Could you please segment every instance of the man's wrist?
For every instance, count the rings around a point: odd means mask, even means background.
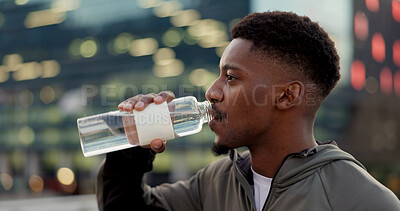
[[[114,174],[118,172],[129,175],[129,173],[141,172],[144,173],[152,170],[152,166],[155,156],[155,152],[148,148],[136,147],[127,149],[113,152],[106,154],[106,160],[104,168],[105,172],[109,172]]]

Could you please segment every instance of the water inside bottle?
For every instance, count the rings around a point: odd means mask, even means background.
[[[139,145],[138,137],[135,125],[134,116],[126,112],[116,111],[78,119],[78,126],[81,142],[82,150],[85,156],[90,156],[115,151],[132,147]],[[180,137],[197,133],[202,129],[202,124],[209,121],[207,106],[209,106],[208,102],[198,103],[187,98],[183,98],[170,102],[168,105],[175,135],[175,137]]]
[[[185,136],[197,133],[201,131],[203,123],[209,122],[209,118],[208,110],[210,106],[209,102],[206,101],[198,104],[197,100],[193,97],[189,96],[189,97],[180,98],[173,101],[168,105],[169,107],[175,133],[177,137]]]
[[[202,126],[203,122],[201,121],[201,117],[199,113],[200,112],[184,112],[186,113],[178,112],[171,112],[171,116],[175,133],[177,137],[180,137],[197,133],[198,132],[202,129]]]
[[[83,153],[89,156],[94,152],[98,154],[129,148],[135,146],[128,142],[125,132],[124,123],[126,127],[133,124],[126,124],[128,123],[122,119],[130,118],[129,123],[133,122],[133,116],[128,116],[128,114],[120,114],[116,113],[110,113],[84,118],[78,120],[81,142]],[[202,128],[202,124],[203,124],[201,115],[197,112],[172,112],[170,113],[176,137],[181,137],[199,132]],[[134,127],[133,127],[128,131],[128,136],[133,137],[136,132]],[[139,145],[138,140],[136,145]],[[130,139],[132,142],[133,138]]]
[[[122,149],[124,149],[135,146],[128,142],[124,127],[123,117],[134,118],[128,114],[129,113],[116,111],[84,118],[78,119],[78,126],[81,143],[82,150],[85,156],[88,156],[105,153]]]

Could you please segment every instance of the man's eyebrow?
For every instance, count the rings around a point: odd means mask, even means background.
[[[231,64],[227,64],[223,65],[220,69],[224,71],[226,71],[230,69],[237,70],[241,70],[239,67]]]

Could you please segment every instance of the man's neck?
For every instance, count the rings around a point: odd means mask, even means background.
[[[284,159],[288,154],[292,153],[296,153],[301,151],[305,149],[311,148],[317,145],[314,139],[312,130],[312,126],[308,127],[298,128],[293,129],[292,127],[286,131],[281,129],[280,132],[281,133],[273,135],[269,134],[268,137],[264,137],[263,136],[264,140],[260,140],[258,145],[253,145],[248,147],[251,155],[251,164],[254,170],[258,173],[262,175],[270,178],[274,177]]]

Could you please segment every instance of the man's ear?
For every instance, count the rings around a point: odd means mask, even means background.
[[[283,110],[288,109],[290,108],[301,104],[304,93],[305,88],[303,83],[299,81],[292,81],[282,85],[277,89],[275,89],[275,103],[278,109]]]

